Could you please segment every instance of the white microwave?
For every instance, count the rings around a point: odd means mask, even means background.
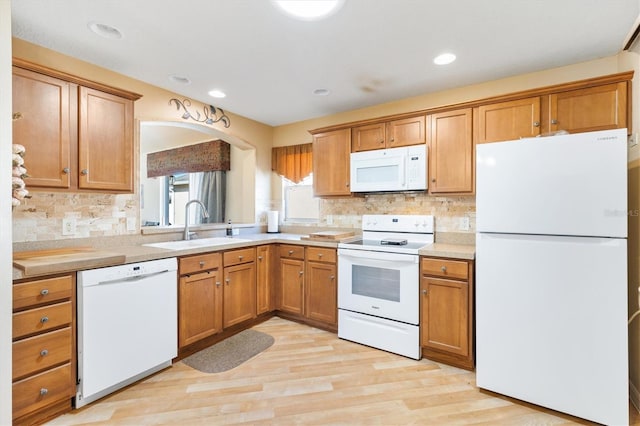
[[[350,158],[350,182],[351,192],[407,191],[414,190],[427,190],[427,153],[426,144],[419,145],[368,151],[351,153]]]

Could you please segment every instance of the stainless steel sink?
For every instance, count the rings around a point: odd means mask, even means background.
[[[181,250],[185,249],[225,245],[239,243],[248,242],[252,240],[232,237],[214,237],[208,238],[174,241],[155,243],[143,244],[143,246],[159,248],[171,250]]]

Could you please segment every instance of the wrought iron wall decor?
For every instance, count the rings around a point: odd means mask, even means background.
[[[201,115],[197,110],[194,116],[188,109],[191,105],[191,101],[188,99],[180,100],[175,98],[171,98],[168,104],[175,103],[177,110],[183,109],[182,119],[191,119],[198,122],[211,125],[218,122],[222,122],[225,128],[230,127],[230,120],[221,108],[217,108],[212,105],[205,106],[203,109],[204,115]]]

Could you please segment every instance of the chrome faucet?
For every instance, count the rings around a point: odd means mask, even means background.
[[[194,199],[186,203],[185,208],[185,224],[183,240],[190,240],[189,227],[189,206],[193,203],[199,204],[202,208],[202,215],[203,219],[209,218],[208,212],[204,204],[200,200]]]

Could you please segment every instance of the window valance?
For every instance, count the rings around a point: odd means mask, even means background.
[[[214,140],[206,142],[181,147],[147,154],[147,177],[166,176],[178,173],[184,173],[227,170],[230,170],[230,144],[221,140]]]
[[[272,170],[278,174],[295,183],[300,182],[312,173],[312,143],[279,147],[272,148]]]

